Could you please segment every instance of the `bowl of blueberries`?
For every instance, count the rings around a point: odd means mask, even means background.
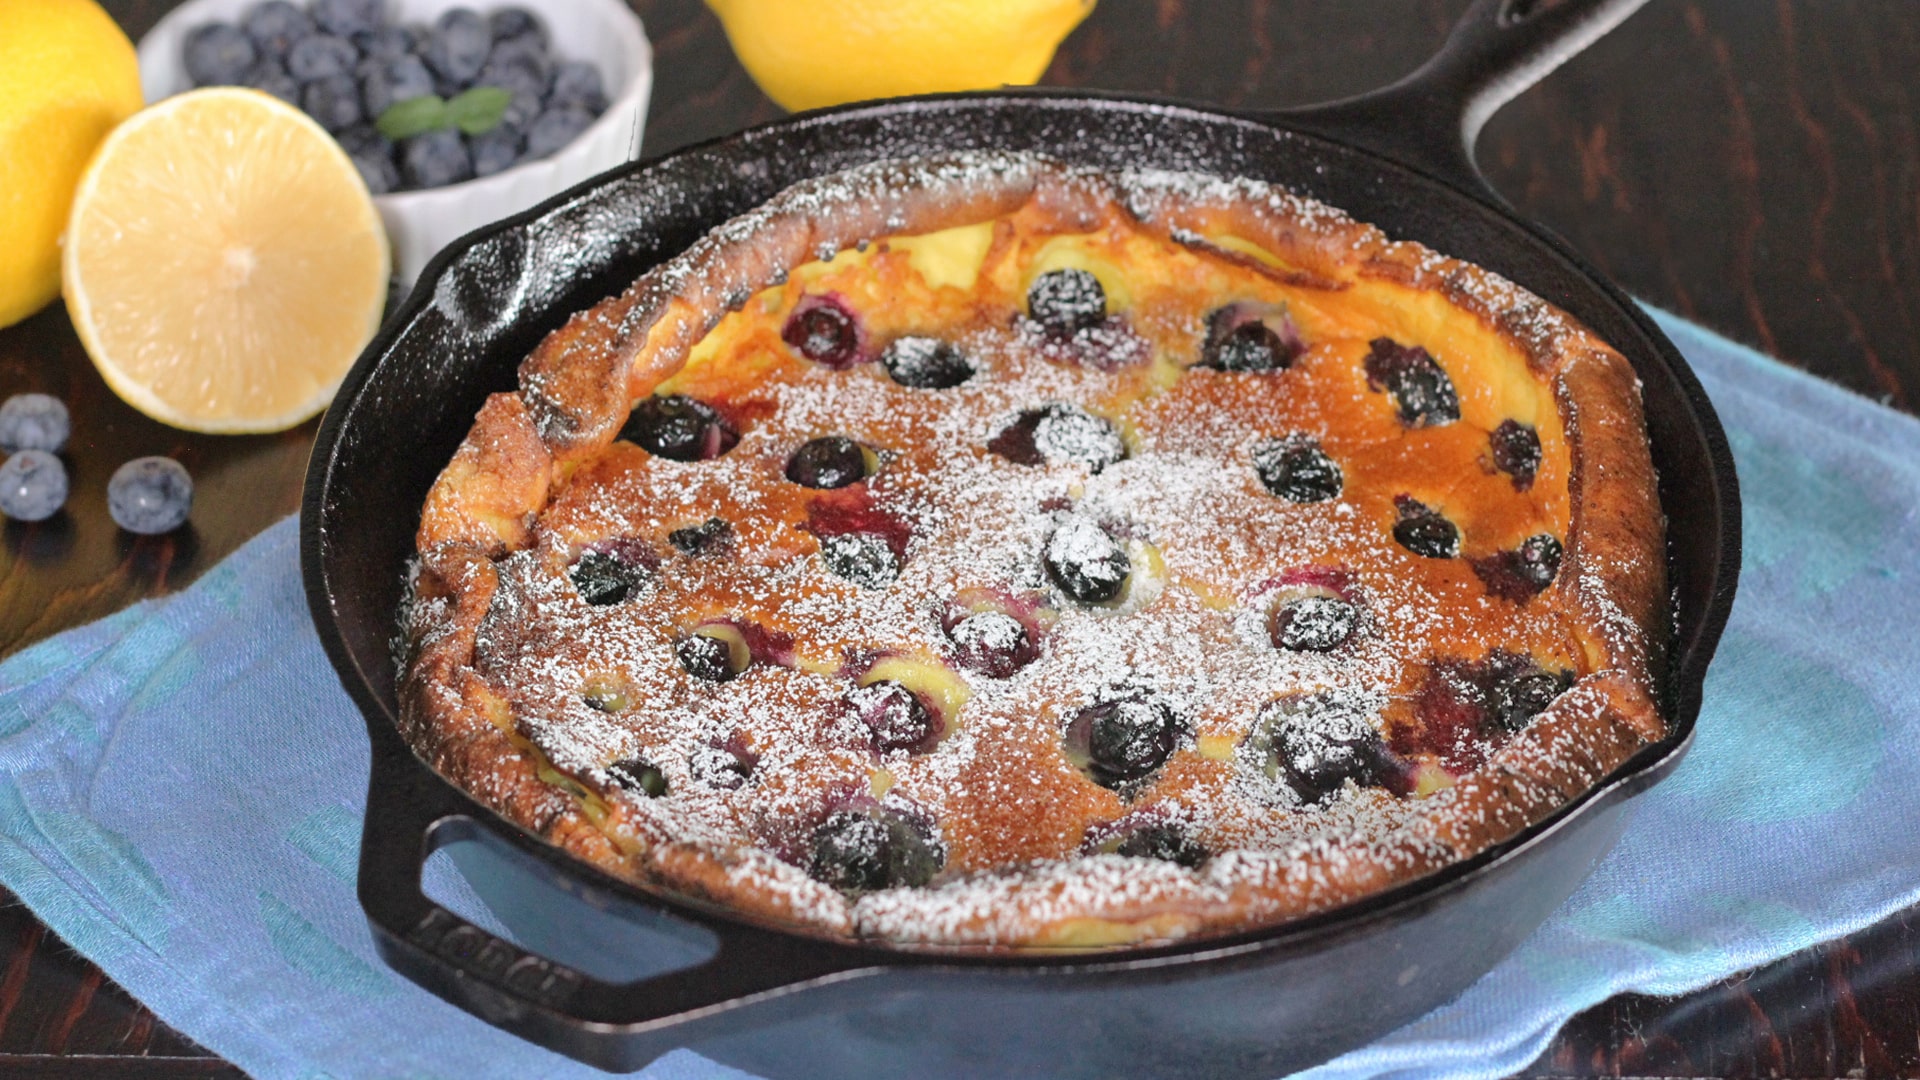
[[[144,93],[149,103],[199,86],[234,85],[259,89],[298,107],[332,134],[365,178],[388,232],[397,282],[410,285],[430,258],[450,241],[636,157],[651,85],[651,51],[638,18],[622,0],[525,0],[488,6],[490,0],[189,0],[160,20],[137,47]]]

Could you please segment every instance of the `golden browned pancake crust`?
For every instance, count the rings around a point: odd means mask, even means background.
[[[1318,912],[1426,874],[1502,841],[1577,797],[1666,730],[1652,697],[1663,664],[1664,534],[1635,377],[1622,357],[1563,313],[1498,277],[1264,184],[1180,174],[1091,172],[1020,154],[882,163],[793,187],[552,333],[521,366],[518,391],[490,397],[423,507],[401,692],[405,735],[432,766],[508,818],[612,873],[809,931],[911,946],[1111,946],[1244,929]]]

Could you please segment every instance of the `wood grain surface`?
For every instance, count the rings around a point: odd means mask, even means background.
[[[1920,401],[1920,23],[1909,0],[1659,0],[1500,113],[1483,136],[1481,166],[1517,210],[1550,226],[1630,291],[1858,392],[1911,412]],[[135,414],[103,387],[57,305],[0,333],[0,396],[32,389],[60,395],[75,412],[70,508],[47,524],[0,526],[0,654],[178,587],[295,507],[314,424],[272,437],[216,438],[179,433]],[[1575,1018],[1525,1076],[1887,1076],[1920,1074],[1920,918],[1908,911],[1848,939],[1810,950],[1677,1000],[1624,995]],[[1281,107],[1356,93],[1403,75],[1430,54],[1469,0],[1106,0],[1061,49],[1045,82],[1158,94],[1250,109]],[[240,1074],[168,1027],[53,936],[20,905],[0,905],[0,1076],[225,1077]],[[697,0],[634,0],[656,49],[657,75],[645,151],[653,155],[780,116],[734,61],[718,23]],[[198,494],[190,527],[170,537],[134,539],[114,528],[105,513],[105,479],[123,460],[149,453],[174,455],[194,472]],[[172,5],[168,0],[102,0],[135,39]]]

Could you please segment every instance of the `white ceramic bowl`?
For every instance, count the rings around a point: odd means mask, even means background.
[[[524,163],[492,176],[436,189],[396,193],[374,197],[391,242],[394,275],[409,286],[432,256],[448,243],[471,230],[517,212],[638,155],[652,81],[651,50],[638,18],[622,0],[386,0],[390,20],[429,24],[446,9],[465,5],[483,13],[510,3],[529,8],[547,24],[555,56],[590,61],[599,67],[610,99],[607,110],[572,143],[545,159]],[[149,104],[192,87],[182,59],[186,34],[209,21],[236,22],[260,0],[188,0],[161,19],[137,46],[143,91]]]

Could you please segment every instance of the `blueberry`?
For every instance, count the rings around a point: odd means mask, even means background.
[[[1263,322],[1254,319],[1209,335],[1200,366],[1228,372],[1266,373],[1288,369],[1295,358],[1293,351],[1280,336]]]
[[[533,60],[509,58],[504,60],[491,58],[475,81],[475,85],[495,87],[508,90],[511,96],[501,119],[501,126],[523,134],[541,114],[543,93],[547,81],[542,69]]]
[[[536,15],[524,7],[510,6],[493,10],[488,17],[489,30],[496,41],[531,35],[544,43],[546,39],[546,31]]]
[[[636,552],[616,550],[589,550],[581,555],[569,569],[569,576],[581,598],[590,606],[603,606],[619,603],[649,586],[653,580],[653,570]]]
[[[817,880],[846,891],[866,891],[926,885],[944,863],[944,852],[921,823],[886,808],[842,809],[830,814],[815,830],[811,838],[808,873]]]
[[[893,381],[903,386],[918,389],[948,389],[962,384],[973,376],[975,369],[962,350],[952,343],[926,336],[907,336],[893,340],[881,354],[880,361]]]
[[[1114,788],[1143,778],[1162,766],[1173,752],[1180,734],[1180,721],[1165,703],[1140,695],[1130,695],[1097,702],[1080,709],[1069,723],[1064,737],[1070,756],[1083,759],[1092,778],[1103,786]]]
[[[1319,804],[1341,790],[1349,779],[1360,787],[1380,786],[1390,780],[1397,767],[1381,736],[1363,713],[1330,693],[1281,698],[1263,708],[1254,728],[1257,748],[1265,759],[1259,764],[1270,777],[1288,785],[1305,805]]]
[[[863,359],[863,336],[856,316],[835,296],[807,296],[798,303],[781,330],[783,341],[807,359],[835,369],[844,369]]]
[[[675,647],[676,657],[688,673],[699,679],[710,682],[724,682],[732,680],[745,670],[750,660],[750,654],[736,631],[729,635],[708,631],[696,631],[680,640]]]
[[[314,20],[322,30],[330,34],[346,37],[358,32],[370,33],[378,28],[384,20],[384,0],[312,0],[310,10]]]
[[[1098,279],[1086,270],[1070,268],[1049,271],[1038,276],[1030,286],[1027,296],[1029,316],[1049,334],[1058,337],[1069,337],[1078,331],[1092,328],[1104,321],[1107,313],[1107,297]]]
[[[292,77],[278,60],[263,59],[243,75],[241,85],[265,92],[296,108],[301,108],[301,88],[299,82]]]
[[[1039,408],[1025,411],[987,442],[988,450],[1017,464],[1040,465],[1078,464],[1095,473],[1126,458],[1126,447],[1121,435],[1111,422],[1068,404],[1055,403]]]
[[[1394,498],[1398,519],[1391,530],[1395,540],[1409,551],[1428,558],[1451,558],[1459,553],[1459,533],[1457,527],[1438,511],[1407,496],[1401,495]]]
[[[711,405],[683,395],[648,397],[635,407],[618,437],[633,442],[657,456],[684,462],[707,460],[723,455],[738,443],[740,435]]]
[[[591,125],[595,118],[589,111],[573,105],[550,106],[536,118],[528,129],[525,153],[529,159],[545,158],[568,145]]]
[[[38,393],[25,393],[9,397],[0,407],[0,451],[39,450],[57,454],[65,448],[70,434],[70,421],[68,409],[60,400],[50,395]]]
[[[406,29],[398,26],[384,25],[369,31],[356,31],[349,38],[366,59],[389,61],[416,54],[414,36]]]
[[[676,529],[669,533],[668,541],[675,549],[688,556],[697,556],[715,553],[723,550],[732,542],[733,530],[725,519],[714,517],[700,524]]]
[[[1473,560],[1472,567],[1492,594],[1516,602],[1523,602],[1544,590],[1556,579],[1563,556],[1563,547],[1558,539],[1548,534],[1537,534],[1526,539],[1516,549]]]
[[[738,789],[750,779],[758,757],[743,749],[728,745],[703,745],[694,749],[688,760],[689,772],[695,780],[710,787],[728,790]]]
[[[1373,339],[1363,367],[1371,390],[1387,392],[1395,402],[1400,420],[1407,426],[1437,426],[1460,420],[1458,397],[1449,376],[1424,348],[1403,346],[1386,337]]]
[[[930,750],[944,731],[944,725],[938,715],[920,696],[898,682],[886,679],[850,690],[845,697],[847,706],[868,731],[874,752],[882,755],[898,751],[913,753]]]
[[[669,794],[668,782],[662,770],[652,763],[642,758],[631,758],[610,763],[606,768],[609,779],[617,787],[624,790],[637,791],[649,798],[660,798]]]
[[[946,632],[954,647],[955,661],[961,666],[992,678],[1008,678],[1037,658],[1038,653],[1026,628],[1018,619],[999,611],[987,611],[970,615],[953,624]]]
[[[1120,594],[1131,571],[1130,561],[1123,546],[1091,518],[1076,515],[1070,517],[1053,532],[1046,544],[1043,559],[1051,579],[1073,599],[1089,604],[1111,601]]]
[[[400,146],[401,173],[408,187],[416,189],[437,188],[471,179],[474,175],[466,146],[457,130],[443,129],[407,138]]]
[[[341,75],[308,81],[301,90],[301,103],[303,110],[323,127],[332,132],[341,131],[360,123],[365,117],[361,102],[359,88],[351,76]]]
[[[1165,861],[1190,869],[1197,869],[1209,859],[1209,852],[1185,830],[1171,823],[1160,822],[1140,826],[1131,830],[1113,849],[1113,853],[1124,856]]]
[[[287,54],[286,67],[290,74],[305,85],[317,80],[351,75],[361,59],[353,43],[345,38],[328,34],[316,34],[298,41]]]
[[[359,171],[371,194],[380,195],[399,189],[400,177],[394,162],[392,143],[368,124],[359,124],[338,133],[334,136]]]
[[[504,65],[521,66],[535,73],[538,78],[537,95],[544,100],[552,84],[554,72],[554,61],[543,34],[521,34],[507,37],[496,36],[488,58],[488,66]]]
[[[599,68],[588,62],[563,60],[555,67],[550,99],[550,105],[575,105],[597,116],[606,109],[607,101]]]
[[[1343,490],[1343,476],[1340,468],[1310,435],[1295,433],[1280,439],[1263,441],[1253,449],[1252,458],[1256,473],[1267,490],[1278,497],[1297,503],[1315,503],[1337,498]]]
[[[1543,456],[1537,432],[1534,428],[1509,419],[1501,423],[1490,435],[1490,455],[1495,468],[1511,477],[1517,490],[1525,490],[1531,485]]]
[[[401,176],[390,152],[383,153],[371,151],[350,153],[349,158],[360,174],[370,195],[384,195],[399,190],[401,186]]]
[[[1351,638],[1359,624],[1359,610],[1355,605],[1341,598],[1332,596],[1310,595],[1286,602],[1274,611],[1270,626],[1271,641],[1278,648],[1293,651],[1327,652],[1339,647]]]
[[[1496,672],[1488,692],[1488,720],[1506,733],[1515,733],[1524,728],[1533,718],[1546,710],[1560,694],[1572,686],[1573,677],[1572,671],[1548,672],[1527,659],[1521,658],[1518,663],[1510,662],[1504,665],[1508,670]]]
[[[186,37],[184,59],[187,73],[196,86],[225,85],[238,85],[246,72],[257,62],[259,54],[251,38],[239,28],[227,23],[212,23],[195,28]]]
[[[513,128],[501,125],[481,135],[469,137],[467,141],[476,177],[487,177],[504,171],[514,165],[519,157],[521,138]]]
[[[453,8],[444,12],[435,20],[425,53],[426,60],[441,77],[460,83],[470,82],[480,71],[485,64],[492,45],[492,35],[485,20],[470,8]]]
[[[429,95],[433,92],[433,79],[424,62],[415,56],[403,55],[389,59],[373,58],[361,64],[359,70],[362,99],[368,119],[376,121],[395,103]]]
[[[885,537],[871,533],[853,532],[818,537],[822,561],[830,573],[866,588],[881,588],[895,580],[902,569],[902,557]]]
[[[335,139],[350,156],[358,154],[378,154],[391,155],[393,144],[372,125],[363,123],[349,128],[335,134]]]
[[[818,489],[836,489],[859,482],[868,476],[867,453],[859,443],[844,436],[825,436],[810,440],[797,449],[789,459],[784,472],[788,480],[806,487]]]
[[[268,0],[250,10],[242,17],[241,25],[263,57],[283,59],[296,43],[314,32],[314,23],[306,12],[286,0]]]
[[[0,467],[0,514],[19,521],[41,521],[58,512],[66,501],[69,491],[68,478],[63,464],[53,453],[38,449],[23,449],[13,454]]]
[[[132,533],[155,534],[169,532],[186,522],[192,505],[193,482],[186,469],[171,458],[151,456],[128,461],[112,473],[107,486],[108,506],[111,518],[122,528]]]

